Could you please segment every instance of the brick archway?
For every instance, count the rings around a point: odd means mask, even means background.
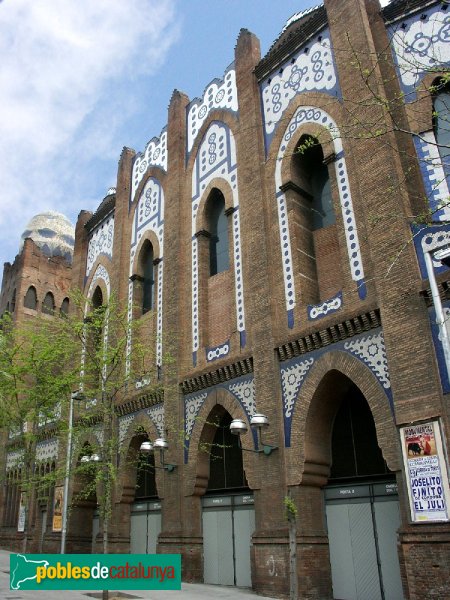
[[[209,478],[209,451],[205,451],[213,441],[216,429],[214,425],[214,420],[221,417],[227,411],[233,419],[239,418],[244,420],[248,425],[249,430],[242,438],[243,447],[253,447],[253,440],[249,422],[243,408],[233,395],[224,389],[220,388],[211,391],[205,400],[198,414],[194,425],[190,442],[189,458],[187,470],[190,474],[190,483],[189,487],[191,495],[201,496],[205,493]],[[252,464],[253,456],[243,451],[243,463],[249,487],[254,489],[255,485]]]
[[[378,444],[391,472],[400,471],[400,452],[396,427],[387,396],[373,373],[358,359],[345,352],[333,351],[320,357],[310,371],[302,387],[293,413],[291,439],[292,448],[287,449],[287,480],[291,495],[301,514],[301,540],[298,545],[299,575],[299,588],[302,595],[314,590],[313,597],[332,598],[331,572],[328,535],[325,519],[325,507],[323,489],[329,478],[332,455],[331,443],[334,420],[343,399],[352,386],[356,385],[367,401],[374,420]],[[315,565],[313,569],[304,567],[306,563]]]
[[[393,471],[400,470],[401,461],[397,430],[387,397],[381,385],[371,371],[358,359],[345,352],[335,351],[321,356],[311,369],[303,385],[293,413],[291,438],[292,446],[288,453],[288,485],[298,485],[308,474],[312,476],[316,464],[317,477],[324,477],[322,485],[326,484],[331,456],[331,448],[330,444],[333,422],[343,396],[350,382],[354,383],[362,393],[367,401],[374,419],[378,443],[389,468]]]

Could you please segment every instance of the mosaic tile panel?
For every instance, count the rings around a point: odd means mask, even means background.
[[[292,99],[299,94],[308,91],[317,91],[324,92],[340,97],[336,67],[335,67],[329,31],[325,30],[302,47],[279,67],[265,80],[260,85],[260,89],[263,111],[266,146],[267,150],[275,131]]]
[[[211,362],[228,355],[230,351],[230,342],[229,340],[223,344],[219,345],[215,347],[205,349],[206,357],[207,362]]]
[[[343,306],[342,292],[340,292],[332,298],[316,305],[308,305],[308,320],[317,320],[337,311]]]
[[[132,178],[130,196],[130,205],[133,201],[138,188],[148,168],[152,166],[161,168],[162,170],[167,171],[167,162],[168,158],[167,143],[167,132],[165,127],[158,138],[156,136],[149,141],[143,153],[138,153],[134,159],[132,169]]]
[[[54,439],[50,440],[47,440],[37,443],[36,448],[36,462],[49,462],[56,461],[58,456],[59,443],[59,439]]]
[[[215,79],[207,86],[202,98],[198,98],[192,101],[187,109],[187,147],[188,153],[192,150],[195,140],[203,124],[207,119],[211,111],[215,109],[226,109],[236,113],[238,110],[238,102],[235,71],[233,63],[225,72],[223,80]]]
[[[8,452],[6,458],[6,471],[12,470],[16,468],[20,468],[23,463],[22,463],[24,456],[24,450],[15,450],[17,451]]]
[[[415,100],[417,87],[424,74],[437,69],[440,66],[450,66],[450,14],[448,14],[447,5],[442,3],[416,13],[407,19],[395,23],[388,28],[391,39],[391,47],[397,67],[398,76],[407,102]]]
[[[147,409],[143,409],[134,413],[123,416],[119,418],[119,447],[121,447],[128,434],[129,434],[130,428],[140,415],[144,415],[149,418],[154,424],[158,432],[158,436],[164,437],[164,406],[162,403],[153,406]]]
[[[422,176],[432,216],[433,221],[440,222],[438,221],[447,222],[450,220],[450,198],[449,183],[445,173],[436,140],[435,135],[433,131],[429,131],[417,136],[413,136]]]
[[[444,224],[429,227],[421,226],[411,226],[412,237],[418,260],[422,279],[428,279],[428,276],[425,262],[424,253],[429,252],[444,246],[450,245],[450,224]],[[433,265],[436,276],[449,268],[439,261],[432,259]]]
[[[113,251],[114,229],[114,216],[110,216],[93,231],[88,244],[88,248],[86,270],[85,276],[88,277],[96,261],[101,254],[111,260]]]

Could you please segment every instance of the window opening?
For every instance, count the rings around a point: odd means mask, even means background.
[[[154,302],[154,255],[152,243],[146,243],[143,249],[142,254],[143,288],[143,293],[142,310],[143,314],[151,310],[152,310]]]
[[[48,292],[45,297],[42,306],[42,312],[46,314],[53,315],[54,313],[55,306],[53,294],[50,292]]]
[[[436,140],[443,167],[446,177],[450,177],[450,85],[443,86],[438,84],[439,92],[435,97],[434,102],[434,106],[433,121]]]
[[[311,227],[312,231],[334,224],[336,220],[332,202],[331,188],[329,175],[327,166],[324,162],[324,156],[322,147],[318,140],[310,136],[302,136],[296,154],[296,161],[302,175],[303,183],[307,189],[311,196]]]
[[[31,309],[36,310],[37,306],[37,298],[36,289],[32,286],[30,286],[27,291],[24,300],[24,307]]]
[[[225,200],[223,194],[217,189],[212,191],[208,201],[208,207],[207,211],[208,219],[208,225],[210,236],[210,277],[228,269],[229,267],[228,219],[225,213]]]
[[[60,311],[61,315],[68,315],[69,309],[69,299],[67,298],[65,298],[62,303],[61,306]]]
[[[377,441],[375,425],[370,408],[364,396],[356,385],[352,384],[339,409],[334,422],[332,438],[332,463],[329,483],[347,479],[382,476],[385,480],[387,474],[391,473],[383,457]]]
[[[210,474],[207,491],[216,493],[221,490],[231,490],[248,489],[248,485],[243,466],[242,450],[239,448],[237,436],[231,434],[229,426],[232,419],[227,412],[219,421],[212,445],[210,451]]]

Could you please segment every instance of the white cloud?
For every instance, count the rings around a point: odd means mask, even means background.
[[[174,11],[174,0],[18,0],[5,0],[0,7],[0,189],[0,244],[11,238],[3,259],[12,260],[18,248],[18,238],[28,219],[39,210],[51,207],[65,212],[86,207],[84,200],[74,192],[83,193],[83,168],[92,168],[92,162],[102,158],[115,158],[110,167],[115,169],[122,144],[117,138],[120,128],[136,105],[130,98],[133,82],[144,74],[148,77],[157,71],[178,34]],[[111,182],[104,180],[105,191]]]

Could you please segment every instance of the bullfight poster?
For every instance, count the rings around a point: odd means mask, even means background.
[[[53,509],[52,532],[58,532],[62,531],[62,515],[63,505],[64,491],[63,486],[57,486],[55,488],[53,504]]]
[[[449,511],[450,495],[447,468],[438,420],[424,423],[400,427],[401,442],[410,503],[412,522],[420,523],[424,522],[449,521]]]

